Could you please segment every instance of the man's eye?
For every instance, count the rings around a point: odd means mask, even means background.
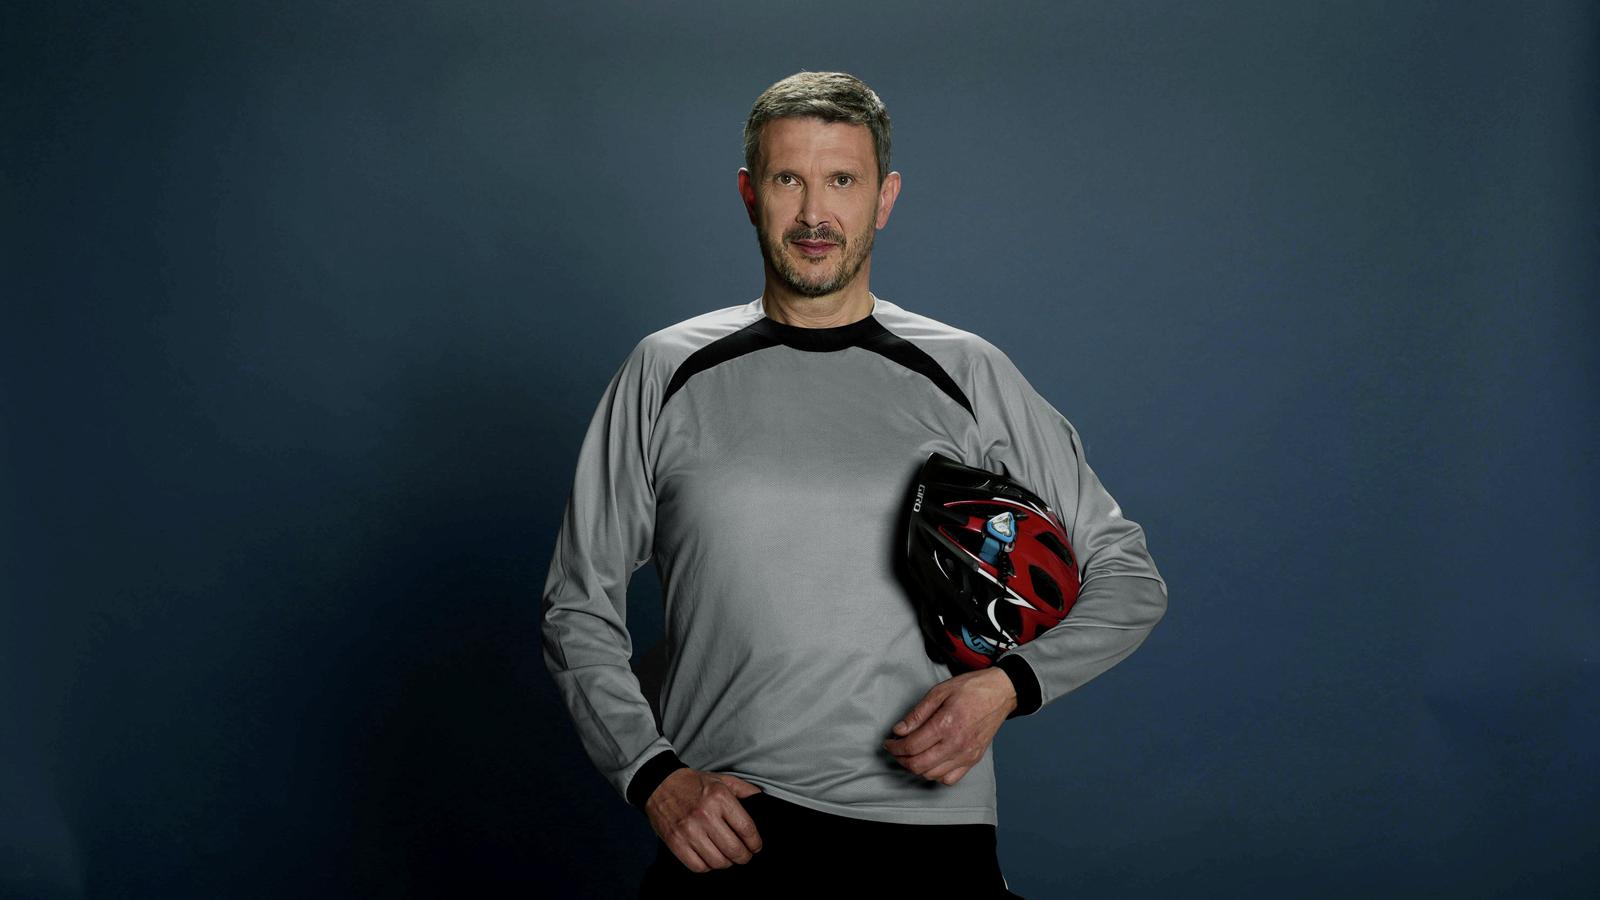
[[[786,179],[790,179],[794,177],[788,173],[780,173],[775,179],[781,184],[787,184]]]
[[[837,180],[838,180],[841,186],[846,186],[848,183],[853,181],[852,176],[846,175],[840,175]]]

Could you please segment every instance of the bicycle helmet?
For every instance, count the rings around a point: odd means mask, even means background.
[[[990,667],[1002,653],[1031,640],[1064,619],[1078,595],[1080,580],[1077,563],[1061,520],[1039,496],[1006,476],[964,465],[936,451],[923,463],[908,502],[907,543],[908,571],[915,586],[920,623],[930,656],[958,671]]]

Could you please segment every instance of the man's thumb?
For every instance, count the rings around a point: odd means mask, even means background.
[[[899,722],[892,729],[895,734],[903,736],[909,733],[919,725],[923,715],[923,704],[918,704]]]
[[[737,797],[741,799],[757,793],[762,793],[762,789],[759,787],[735,776],[724,774],[723,777],[732,783],[731,787]]]

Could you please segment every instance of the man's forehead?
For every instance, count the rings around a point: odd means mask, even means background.
[[[871,131],[866,125],[807,116],[772,119],[763,126],[763,149],[771,164],[804,163],[820,159],[847,162],[871,161],[875,155]]]

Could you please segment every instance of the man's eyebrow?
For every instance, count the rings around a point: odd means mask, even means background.
[[[851,168],[839,168],[829,172],[829,177],[841,175],[848,175],[859,179],[863,177],[859,171]],[[785,174],[799,175],[794,170],[786,168],[776,168],[771,171],[767,177],[775,177]]]

